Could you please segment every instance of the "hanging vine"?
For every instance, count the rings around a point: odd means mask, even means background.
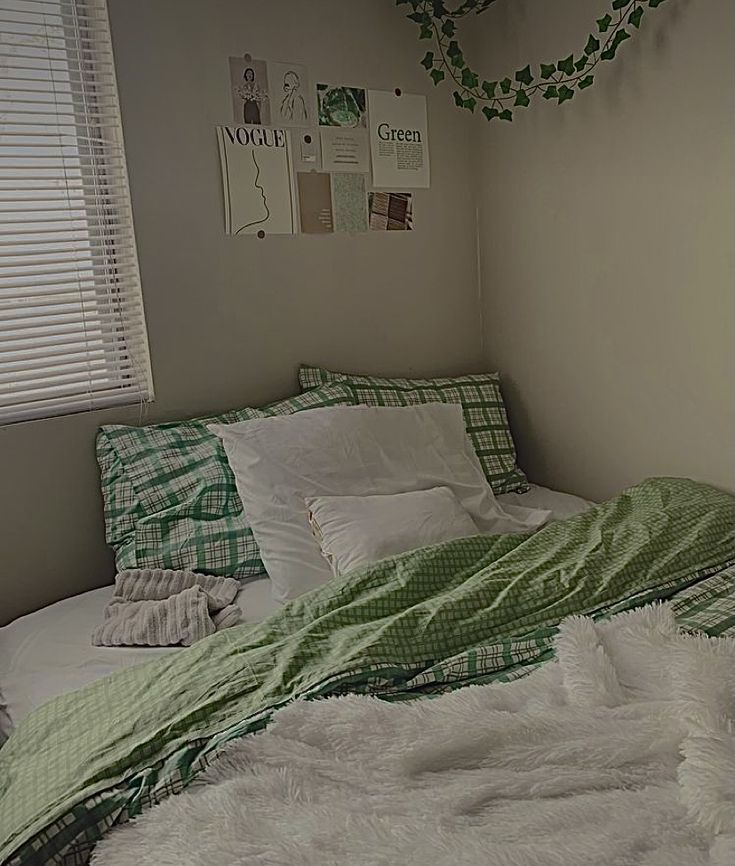
[[[408,5],[412,8],[407,17],[419,25],[419,39],[434,40],[433,50],[428,50],[421,62],[436,85],[448,78],[456,87],[453,96],[457,106],[472,112],[479,106],[488,121],[495,119],[512,121],[514,108],[526,108],[539,93],[545,100],[555,100],[559,105],[573,98],[576,92],[584,90],[594,83],[594,71],[600,62],[613,60],[621,44],[632,36],[629,27],[638,30],[647,8],[655,9],[665,0],[612,0],[610,12],[599,18],[583,49],[559,60],[535,65],[529,64],[500,80],[486,80],[468,65],[458,39],[458,21],[471,13],[481,14],[496,0],[463,0],[452,12],[442,0],[396,0],[396,5]]]

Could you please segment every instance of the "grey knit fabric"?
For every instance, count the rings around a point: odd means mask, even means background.
[[[92,644],[98,646],[187,646],[215,632],[238,624],[242,618],[240,608],[233,602],[240,585],[235,579],[207,576],[170,570],[147,569],[122,572],[116,578],[115,592],[104,612],[104,622],[92,633]]]
[[[117,575],[115,582],[116,586],[114,596],[128,601],[161,600],[194,586],[201,586],[209,598],[209,611],[220,610],[233,602],[240,588],[239,582],[235,579],[205,575],[187,571],[160,569],[135,569],[121,572]]]

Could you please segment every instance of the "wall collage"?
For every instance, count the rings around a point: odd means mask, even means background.
[[[231,235],[306,234],[406,230],[413,230],[414,208],[412,189],[430,187],[430,172],[426,96],[312,81],[307,68],[301,64],[259,60],[248,55],[228,58],[234,124],[217,127],[223,184],[226,233]]]

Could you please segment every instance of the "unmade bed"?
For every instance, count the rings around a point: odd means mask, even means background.
[[[58,602],[20,619],[0,630],[0,742],[8,736],[17,725],[31,710],[54,697],[75,690],[132,665],[141,664],[160,656],[182,651],[178,648],[124,648],[92,647],[90,636],[112,594],[113,586],[107,586]],[[579,513],[593,504],[579,497],[535,485],[524,494],[504,494],[497,497],[501,503],[551,510],[557,520]],[[281,607],[273,598],[267,574],[244,580],[237,599],[245,623],[260,623]]]

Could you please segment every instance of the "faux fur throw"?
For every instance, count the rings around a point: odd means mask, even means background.
[[[659,606],[621,615],[605,624],[575,617],[564,622],[557,643],[557,660],[512,684],[467,688],[433,699],[392,704],[361,695],[294,703],[279,711],[267,731],[248,736],[227,747],[199,784],[109,834],[91,859],[96,866],[346,866],[728,866],[735,865],[735,641],[680,635],[669,610]]]
[[[158,569],[142,569],[120,572],[116,578],[115,592],[104,612],[104,622],[93,631],[92,644],[98,646],[157,646],[190,645],[218,630],[239,624],[242,612],[234,602],[240,584],[235,579],[201,575],[190,572]]]

